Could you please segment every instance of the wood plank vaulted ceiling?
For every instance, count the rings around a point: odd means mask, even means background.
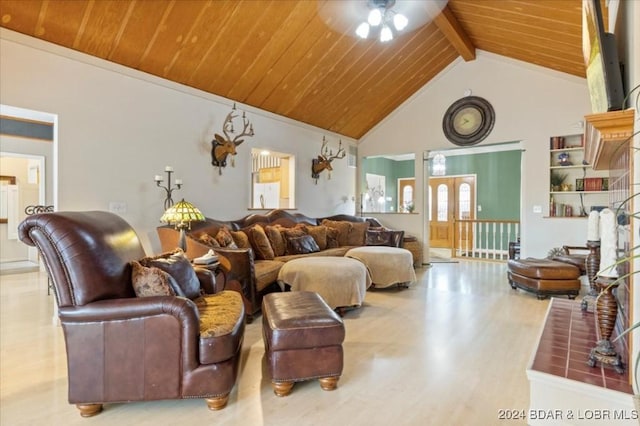
[[[0,0],[0,26],[132,68],[343,135],[358,139],[460,56],[465,61],[474,61],[478,49],[581,77],[585,76],[581,47],[581,0],[450,0],[444,10],[428,24],[384,44],[374,40],[364,40],[332,30],[318,9],[329,6],[324,1],[262,0],[233,1],[212,0]]]

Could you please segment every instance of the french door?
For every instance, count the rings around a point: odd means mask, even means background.
[[[470,220],[475,219],[476,203],[475,197],[476,191],[476,182],[475,175],[466,175],[462,176],[442,177],[429,177],[429,204],[430,208],[429,215],[430,247],[439,248],[462,249],[472,247],[473,237],[470,226],[457,226],[456,223],[460,220]]]

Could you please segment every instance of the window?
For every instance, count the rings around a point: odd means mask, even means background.
[[[437,190],[438,195],[437,216],[437,221],[442,222],[447,222],[448,204],[448,187],[444,184],[439,184]]]
[[[466,220],[471,219],[471,186],[467,183],[462,183],[459,187],[459,192],[458,196],[459,204],[458,208],[459,214],[459,219]]]

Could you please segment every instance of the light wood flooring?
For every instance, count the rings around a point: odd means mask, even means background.
[[[407,289],[369,290],[362,308],[347,312],[344,318],[346,330],[344,371],[336,391],[322,392],[317,381],[298,383],[289,397],[279,398],[273,394],[263,364],[264,348],[261,333],[261,317],[247,326],[239,377],[226,408],[217,412],[208,411],[203,400],[161,401],[107,405],[102,413],[90,419],[80,418],[76,407],[67,403],[66,360],[63,335],[60,327],[52,323],[52,296],[47,296],[46,274],[39,272],[0,276],[0,369],[0,425],[8,425],[241,425],[465,425],[526,424],[522,421],[498,420],[500,409],[529,410],[529,390],[525,370],[541,329],[549,301],[538,301],[535,296],[511,289],[506,280],[506,263],[464,261],[417,269],[418,282]]]

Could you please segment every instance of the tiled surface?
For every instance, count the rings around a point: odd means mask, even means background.
[[[579,301],[553,298],[534,360],[532,368],[538,371],[631,394],[632,389],[629,383],[627,374],[619,374],[609,367],[602,367],[599,362],[595,367],[588,367],[587,362],[591,350],[597,342],[595,315],[589,312],[582,312]]]

